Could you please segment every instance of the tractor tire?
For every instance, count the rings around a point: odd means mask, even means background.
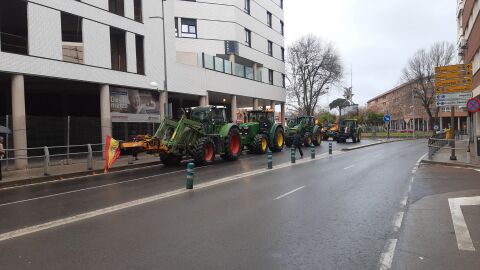
[[[361,133],[359,132],[357,136],[357,142],[360,143],[361,141]]]
[[[323,138],[323,136],[320,130],[319,130],[314,134],[313,138],[313,142],[314,146],[320,146]]]
[[[182,159],[182,157],[181,156],[177,156],[172,154],[160,154],[160,159],[163,164],[167,166],[178,166],[180,163]]]
[[[215,150],[215,145],[212,139],[208,137],[202,137],[196,142],[195,146],[191,155],[193,159],[196,166],[205,166],[210,164],[214,162],[216,153]]]
[[[353,143],[357,143],[357,136],[355,133],[352,137],[352,141]]]
[[[283,129],[280,127],[278,127],[275,132],[273,138],[272,146],[270,148],[272,152],[281,152],[285,144],[285,135]]]
[[[241,154],[243,149],[241,141],[241,135],[239,130],[238,127],[232,127],[229,132],[226,139],[225,138],[225,143],[224,147],[225,151],[221,156],[222,159],[228,161],[237,161]]]
[[[293,143],[293,138],[291,137],[286,137],[285,142],[286,147],[290,147],[288,148],[292,147]]]
[[[310,147],[312,145],[313,141],[312,137],[312,133],[308,132],[306,132],[304,136],[304,141],[303,143],[305,147]]]
[[[264,154],[267,152],[268,148],[268,139],[266,135],[264,134],[257,134],[253,140],[249,148],[251,153],[258,154]]]

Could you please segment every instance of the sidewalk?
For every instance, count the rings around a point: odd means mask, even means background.
[[[443,147],[434,154],[431,160],[426,156],[422,161],[422,163],[437,164],[450,166],[471,167],[480,167],[480,158],[475,156],[476,152],[473,143],[470,147],[471,152],[467,152],[468,145],[468,141],[456,141],[456,145],[455,148],[460,150],[456,150],[456,154],[457,160],[455,161],[450,160],[451,150],[448,145]]]
[[[87,170],[86,160],[68,165],[53,164],[49,168],[49,176],[44,175],[44,168],[42,167],[29,168],[24,170],[13,170],[5,171],[3,166],[2,174],[3,178],[0,182],[0,188],[3,188],[12,186],[56,180],[60,180],[66,178],[85,175],[90,175],[103,173],[105,162],[101,157],[95,157],[93,166],[95,170]],[[131,168],[143,167],[151,165],[161,164],[159,157],[142,153],[138,155],[138,160],[133,160],[133,164],[128,164],[128,156],[123,156],[117,160],[117,161],[113,166],[110,171],[114,171],[123,170]]]

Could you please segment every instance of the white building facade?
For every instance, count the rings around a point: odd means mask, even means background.
[[[152,132],[162,117],[177,117],[180,108],[207,104],[224,105],[230,110],[232,121],[237,121],[237,109],[247,107],[273,107],[280,104],[283,113],[286,96],[284,71],[283,0],[209,0],[205,1],[157,0],[3,0],[0,7],[0,117],[7,117],[13,132],[11,148],[19,149],[48,144],[45,140],[56,137],[51,128],[36,122],[40,118],[73,116],[79,118],[88,117],[92,118],[81,123],[87,127],[74,134],[79,136],[78,143],[94,143],[98,141],[82,141],[81,134],[90,127],[96,135],[94,140],[101,140],[110,134],[123,139],[136,133]],[[26,150],[16,150],[16,156],[27,156]],[[26,161],[17,161],[17,168],[26,167]],[[52,133],[39,136],[43,127]],[[135,95],[142,108],[135,107]]]

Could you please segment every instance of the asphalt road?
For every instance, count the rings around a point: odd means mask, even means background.
[[[0,191],[0,239],[0,255],[1,269],[376,269],[387,240],[397,235],[392,223],[396,214],[402,208],[400,202],[409,185],[413,168],[418,160],[425,152],[425,141],[408,141],[375,146],[344,153],[336,152],[331,158],[324,154],[329,149],[325,143],[319,150],[319,159],[312,161],[307,157],[293,166],[287,165],[291,154],[287,151],[274,155],[275,169],[267,172],[263,170],[266,165],[265,157],[245,156],[238,163],[219,162],[211,166],[197,169],[195,183],[201,188],[189,192],[177,191],[185,185],[185,171],[183,167],[165,169],[156,167],[109,175]],[[152,196],[161,196],[149,201],[137,201],[130,206],[124,203]],[[23,229],[22,236],[10,238],[8,232]],[[67,218],[97,211],[88,218]],[[161,199],[162,193],[176,191],[176,195]],[[111,210],[120,204],[123,210]],[[53,226],[47,230],[43,226],[47,223]],[[222,178],[214,185],[207,184]]]

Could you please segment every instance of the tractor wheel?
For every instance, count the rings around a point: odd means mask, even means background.
[[[275,132],[275,133],[273,137],[273,145],[269,148],[273,151],[272,152],[281,152],[285,144],[285,137],[284,132],[282,128],[278,127]]]
[[[316,147],[317,146],[321,145],[323,135],[322,134],[320,130],[318,130],[315,134],[313,138],[313,143]]]
[[[291,137],[286,137],[285,141],[285,145],[290,148],[293,144],[293,138]]]
[[[183,157],[171,154],[160,154],[160,159],[163,164],[167,166],[175,166],[179,165]]]
[[[215,147],[214,143],[212,139],[208,137],[204,137],[200,139],[196,142],[195,146],[191,155],[194,160],[194,163],[198,166],[205,166],[214,162],[216,153],[215,151]]]
[[[237,161],[240,156],[242,151],[242,147],[240,131],[237,127],[232,127],[229,132],[226,139],[225,140],[225,153],[221,155],[221,158],[227,161]]]
[[[266,135],[264,134],[257,134],[254,139],[250,146],[251,152],[257,154],[264,154],[267,152],[268,148],[268,139]]]
[[[361,132],[358,133],[357,142],[360,143],[361,141],[361,136],[362,138]]]
[[[355,133],[352,137],[352,141],[353,143],[357,143],[357,136]]]
[[[312,135],[310,132],[306,132],[304,136],[304,143],[303,143],[305,147],[309,147],[311,146],[313,142]]]

